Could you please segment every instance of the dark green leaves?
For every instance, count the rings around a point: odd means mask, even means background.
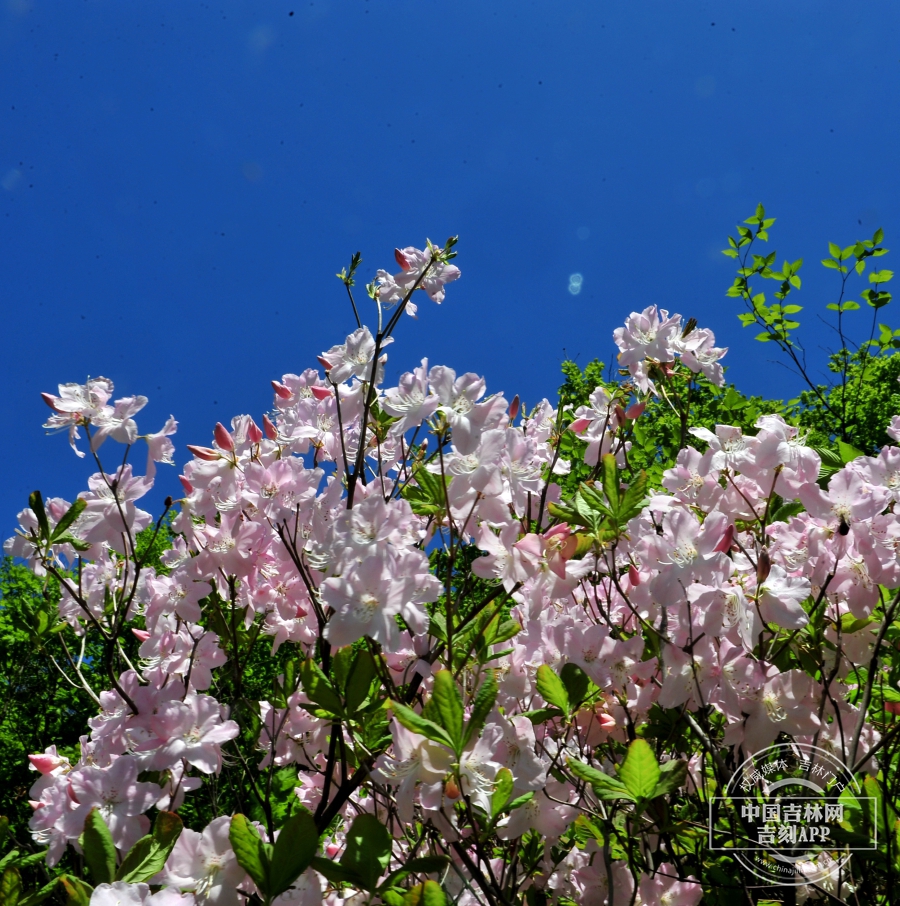
[[[570,771],[578,778],[590,784],[599,798],[604,799],[621,799],[634,800],[634,797],[623,783],[604,772],[578,761],[570,760],[568,764]]]
[[[181,820],[174,812],[158,811],[151,833],[137,841],[128,853],[116,873],[116,880],[132,883],[146,882],[162,869],[184,827]]]
[[[280,830],[272,851],[269,873],[269,896],[273,899],[286,891],[311,864],[318,846],[318,833],[313,816],[305,809],[291,817]]]
[[[537,690],[547,703],[560,709],[563,713],[568,714],[570,707],[568,692],[562,680],[547,664],[538,667],[536,678],[536,684]]]
[[[382,823],[372,814],[364,814],[355,818],[347,834],[347,844],[340,861],[341,866],[358,877],[362,888],[368,891],[374,891],[380,878],[387,869],[390,859],[392,839],[389,833]]]
[[[0,876],[0,906],[17,906],[22,894],[22,880],[19,871],[14,867],[6,868]]]
[[[229,836],[238,863],[250,876],[268,903],[288,889],[313,862],[318,843],[318,832],[312,815],[306,811],[301,811],[288,820],[282,828],[274,845],[264,843],[254,825],[242,814],[237,814],[232,818]]]
[[[471,715],[464,731],[461,748],[465,748],[473,738],[477,737],[484,725],[488,716],[493,708],[497,695],[497,684],[493,673],[488,673],[484,682],[477,692],[472,706]]]
[[[116,849],[109,830],[98,808],[93,808],[88,814],[85,822],[82,842],[85,861],[95,884],[110,883],[114,880],[116,869]]]
[[[447,670],[442,670],[434,675],[434,683],[431,702],[439,719],[440,725],[446,732],[457,755],[462,751],[463,726],[464,716],[462,698],[452,674]]]
[[[309,657],[302,665],[300,672],[303,688],[307,696],[318,708],[306,708],[318,717],[327,718],[333,716],[342,717],[344,712],[340,697],[332,684],[319,666]]]
[[[448,733],[436,723],[421,716],[417,712],[398,702],[392,701],[390,705],[395,717],[402,726],[411,731],[453,749],[454,745]]]

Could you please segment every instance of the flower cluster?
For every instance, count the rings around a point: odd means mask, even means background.
[[[875,774],[880,733],[866,718],[860,664],[876,668],[886,590],[900,588],[899,449],[858,457],[820,484],[820,457],[781,416],[761,416],[752,435],[726,425],[691,429],[698,446],[685,447],[656,489],[627,466],[631,431],[657,385],[683,373],[723,381],[714,335],[653,306],[630,316],[614,336],[634,384],[599,388],[577,410],[543,401],[529,411],[487,392],[483,378],[426,362],[383,387],[383,350],[393,337],[361,327],[319,358],[324,369],[280,376],[269,413],[216,425],[210,446],[190,446],[170,548],[156,569],[144,561],[134,538],[161,526],[135,505],[153,486],[153,468],[137,478],[129,465],[93,475],[77,504],[33,498],[6,550],[61,582],[60,618],[77,634],[97,633],[108,650],[110,689],[97,692],[98,709],[75,761],[49,750],[34,757],[32,834],[54,865],[67,849],[89,847],[88,824],[102,818],[124,872],[155,815],[173,815],[228,768],[258,812],[256,825],[231,810],[179,835],[155,870],[97,883],[90,903],[138,903],[339,902],[350,891],[395,905],[418,877],[463,905],[520,903],[531,886],[552,901],[697,904],[702,885],[685,866],[685,844],[672,841],[663,805],[646,810],[654,796],[698,800],[742,758],[782,738],[812,744]],[[59,388],[49,426],[86,429],[94,452],[106,438],[132,445],[143,396],[109,402],[114,386],[103,378]],[[430,248],[397,251],[400,275],[377,272],[379,301],[397,303],[421,286],[436,303],[459,271]],[[279,889],[273,861],[292,830],[290,814],[315,822],[311,855]],[[265,644],[281,666],[266,698],[248,699],[241,686],[250,652]],[[635,793],[626,764],[640,757],[667,787]],[[171,422],[148,440],[151,463],[172,461]],[[576,467],[590,472],[574,493],[563,494],[560,479]],[[293,776],[282,802],[273,797],[273,777]],[[577,459],[560,455],[564,438],[575,438]],[[137,641],[137,665],[126,657],[129,633]]]

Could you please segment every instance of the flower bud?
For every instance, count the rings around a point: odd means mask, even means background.
[[[321,401],[333,395],[332,392],[328,387],[311,386],[310,388],[311,392],[315,399]]]
[[[757,564],[757,583],[760,585],[764,583],[770,572],[771,568],[771,563],[767,548],[764,547],[759,550]]]
[[[193,486],[184,475],[180,475],[179,480],[186,494],[189,495],[193,492]]]
[[[39,754],[32,754],[28,755],[28,759],[35,770],[44,775],[48,774],[62,763],[62,759],[56,756],[44,752]]]
[[[644,411],[647,403],[642,401],[634,404],[626,410],[625,414],[627,419],[634,420],[638,418]]]
[[[626,420],[626,414],[622,406],[617,404],[614,410],[617,421],[619,426],[623,425]]]
[[[411,264],[401,250],[395,248],[394,256],[396,261],[403,271],[409,271],[411,267]]]
[[[578,418],[569,425],[569,430],[570,430],[577,434],[582,432],[591,424],[591,420],[584,418]]]
[[[247,439],[254,444],[258,444],[264,436],[262,431],[251,418],[247,430]]]
[[[57,397],[51,394],[42,392],[41,396],[43,400],[52,410],[57,411],[55,404]]]
[[[444,793],[447,798],[454,800],[460,798],[460,790],[458,785],[454,778],[450,777],[445,781],[444,788]]]
[[[519,411],[520,405],[520,399],[517,393],[510,405],[509,410],[509,418],[512,422],[517,416]]]
[[[216,450],[206,447],[191,445],[187,445],[187,449],[197,458],[206,461],[215,461],[222,458],[220,453]]]
[[[633,587],[637,587],[640,583],[640,574],[638,570],[634,564],[630,564],[628,571],[628,575],[630,583]]]
[[[263,427],[267,438],[274,441],[277,437],[277,428],[267,415],[263,414]]]
[[[273,380],[271,383],[277,397],[281,399],[289,399],[292,395],[292,391],[286,386],[277,381]]]
[[[730,524],[726,529],[721,540],[714,548],[714,552],[720,552],[727,553],[731,548],[734,537],[734,525]]]
[[[132,632],[135,637],[141,642],[145,641],[151,637],[151,633],[148,631],[135,628],[132,628]]]
[[[234,442],[231,434],[220,421],[214,428],[214,441],[220,449],[230,452],[234,450]]]

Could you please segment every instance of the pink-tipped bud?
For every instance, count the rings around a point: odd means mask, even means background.
[[[517,393],[510,405],[509,410],[509,418],[512,422],[517,416],[520,408],[520,399]]]
[[[193,493],[193,487],[189,480],[183,475],[179,475],[179,480],[185,492],[185,494],[189,495]]]
[[[230,452],[234,450],[234,442],[231,434],[220,421],[214,428],[214,438],[215,442],[220,449]]]
[[[286,385],[274,380],[271,383],[277,397],[281,399],[289,399],[292,395],[292,391]]]
[[[734,535],[734,525],[730,524],[726,529],[721,540],[714,548],[714,552],[721,552],[726,553],[730,550],[733,543]]]
[[[579,418],[572,422],[569,428],[572,431],[577,434],[582,432],[591,424],[591,420],[586,418]]]
[[[597,716],[601,730],[611,730],[617,726],[615,718],[611,715],[605,712],[598,712]]]
[[[625,413],[626,418],[630,420],[635,420],[643,413],[646,407],[646,402],[638,402],[628,408]]]
[[[330,843],[325,846],[325,851],[328,857],[332,860],[340,851],[342,847],[338,844],[334,843]]]
[[[632,563],[628,570],[628,575],[631,586],[634,587],[638,586],[640,583],[640,575],[638,570]]]
[[[333,395],[332,392],[328,387],[312,386],[310,390],[315,399],[321,401]]]
[[[28,759],[34,769],[43,775],[49,774],[63,762],[59,757],[45,753],[39,754],[32,754],[28,755]]]
[[[264,414],[263,417],[263,427],[267,438],[274,441],[277,437],[277,428],[268,416]]]
[[[396,261],[403,271],[409,271],[411,267],[410,263],[401,250],[396,248],[394,253]]]
[[[247,437],[250,443],[257,444],[263,439],[263,433],[262,431],[251,418],[247,430]]]
[[[332,364],[322,356],[318,356],[317,359],[322,366],[326,373],[326,374],[332,369]]]
[[[626,414],[622,406],[617,404],[614,410],[617,421],[619,426],[623,425],[626,420]]]
[[[454,778],[450,777],[445,781],[444,788],[444,794],[448,799],[455,800],[460,797],[460,789],[458,784]]]
[[[889,713],[895,715],[900,713],[900,702],[896,701],[884,701],[884,710]]]
[[[132,633],[139,641],[143,642],[150,638],[151,634],[149,631],[132,628]]]
[[[187,449],[197,458],[206,461],[215,461],[222,458],[219,452],[211,448],[192,445],[187,445]]]
[[[55,404],[57,397],[51,394],[42,392],[41,397],[43,400],[52,410],[57,411]]]

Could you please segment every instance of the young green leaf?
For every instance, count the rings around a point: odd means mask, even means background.
[[[567,690],[562,681],[547,664],[538,667],[536,679],[537,690],[544,699],[549,704],[557,707],[567,715],[570,709],[570,704]]]
[[[434,675],[434,682],[431,700],[436,713],[439,717],[440,724],[447,733],[457,754],[462,750],[464,711],[461,695],[452,673],[448,670],[441,670]]]
[[[498,692],[496,680],[492,672],[488,672],[482,685],[476,694],[469,720],[466,726],[461,748],[464,749],[472,739],[480,733],[488,716],[493,708]]]
[[[165,811],[158,811],[151,833],[137,841],[125,857],[116,874],[116,880],[134,884],[147,881],[162,869],[183,829],[183,823],[176,813]]]
[[[236,858],[239,864],[248,874],[264,896],[269,896],[270,859],[266,847],[257,830],[243,814],[235,814],[232,818],[230,826],[229,837]]]
[[[301,678],[304,690],[309,699],[326,711],[337,716],[343,715],[343,710],[339,696],[321,668],[309,657],[301,667]]]
[[[346,683],[346,696],[345,701],[348,714],[354,714],[368,697],[372,683],[376,676],[375,663],[369,651],[361,649],[356,653],[349,671]]]
[[[398,702],[391,701],[389,705],[396,719],[402,726],[411,731],[453,749],[454,745],[446,731],[435,723],[423,717],[413,710]]]
[[[50,536],[49,524],[47,518],[43,500],[41,492],[36,490],[29,497],[29,505],[37,518],[40,532],[40,538],[45,541],[49,540]]]
[[[491,817],[496,818],[504,809],[508,803],[512,793],[514,783],[512,774],[509,769],[504,767],[499,770],[495,779],[495,784],[491,802]]]
[[[55,527],[52,534],[51,540],[56,541],[60,536],[64,535],[69,528],[83,511],[87,505],[84,499],[78,498],[61,518]]]
[[[625,799],[634,801],[635,797],[622,782],[599,770],[576,760],[568,760],[568,767],[575,776],[591,785],[598,796],[603,799]]]
[[[59,882],[65,891],[67,899],[67,906],[89,906],[93,888],[85,882],[71,875],[60,875]]]
[[[428,880],[421,884],[416,886],[409,890],[404,899],[404,906],[447,906],[447,902],[446,897],[440,885],[436,882],[432,880]]]
[[[654,752],[647,741],[639,738],[630,743],[625,759],[618,769],[619,777],[632,795],[636,798],[648,798],[652,796],[660,777],[660,768]]]
[[[116,849],[110,832],[98,808],[91,809],[85,820],[83,838],[83,848],[85,861],[96,884],[109,883],[113,881],[116,869]]]
[[[20,873],[17,868],[11,866],[5,869],[0,877],[0,906],[17,906],[21,897],[22,891],[22,881]]]
[[[566,663],[560,671],[560,677],[566,690],[569,703],[574,708],[586,699],[590,686],[590,680],[583,670],[574,663]]]
[[[319,835],[313,816],[306,810],[299,812],[289,819],[281,829],[273,848],[269,873],[269,895],[274,898],[285,892],[310,865],[318,847]]]
[[[685,784],[688,770],[687,762],[680,760],[672,760],[661,764],[660,769],[660,777],[652,794],[653,798],[671,793]]]

